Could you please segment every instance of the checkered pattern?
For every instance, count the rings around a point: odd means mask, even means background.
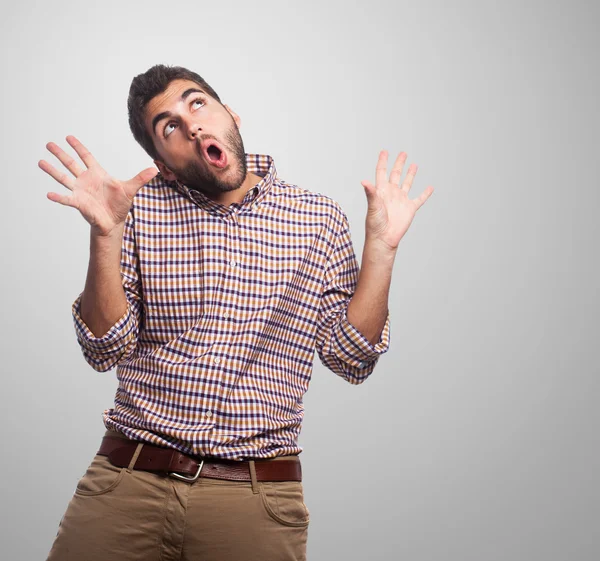
[[[287,183],[277,177],[274,161],[269,155],[246,154],[248,169],[263,179],[247,192],[243,201],[226,207],[176,181],[168,182],[159,174],[137,192],[124,229],[121,262],[122,280],[128,303],[127,310],[103,337],[96,338],[80,316],[80,294],[71,306],[77,338],[86,361],[97,371],[107,371],[116,366],[119,384],[113,407],[102,412],[105,426],[134,438],[193,454],[233,459],[262,458],[301,453],[298,441],[304,410],[302,399],[311,378],[315,349],[324,366],[353,384],[360,384],[371,374],[380,355],[389,349],[389,313],[379,342],[374,345],[347,320],[346,310],[358,280],[359,269],[352,244],[347,217],[337,202],[324,195]]]

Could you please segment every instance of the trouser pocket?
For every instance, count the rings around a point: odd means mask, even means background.
[[[259,492],[265,509],[271,518],[283,525],[297,527],[308,526],[310,518],[308,509],[304,502],[302,481],[278,481],[276,482],[259,482]]]
[[[119,486],[126,474],[127,468],[115,466],[110,463],[107,456],[97,454],[78,483],[75,490],[75,494],[82,496],[90,496],[101,495],[113,491]]]

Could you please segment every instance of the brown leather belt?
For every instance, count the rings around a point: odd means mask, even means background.
[[[188,481],[194,481],[199,477],[240,481],[251,481],[250,462],[206,457],[192,457],[173,449],[159,446],[145,442],[133,468],[148,471],[165,473],[176,478]],[[257,481],[302,481],[301,464],[299,459],[260,459],[254,460]],[[104,436],[97,454],[106,455],[111,463],[118,467],[128,467],[140,442],[119,437]],[[187,474],[189,477],[179,474]]]

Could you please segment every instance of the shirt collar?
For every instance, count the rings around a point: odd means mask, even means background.
[[[270,190],[274,182],[277,178],[277,173],[274,161],[270,155],[264,154],[253,154],[245,153],[247,169],[246,170],[262,177],[259,183],[248,191],[241,203],[235,203],[228,207],[214,201],[199,191],[191,189],[177,180],[173,181],[162,180],[181,194],[192,201],[200,207],[214,214],[228,214],[238,207],[245,210],[248,210],[258,205],[265,197]]]

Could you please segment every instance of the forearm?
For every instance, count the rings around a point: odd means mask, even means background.
[[[382,333],[388,313],[388,300],[395,253],[381,247],[367,240],[364,246],[360,270],[356,288],[347,310],[348,321],[374,345],[378,342]]]
[[[120,270],[121,249],[124,225],[118,226],[110,236],[99,236],[92,232],[90,234],[90,257],[85,287],[81,297],[81,317],[95,337],[100,337],[107,333],[113,324],[125,314],[128,305],[123,286]]]

